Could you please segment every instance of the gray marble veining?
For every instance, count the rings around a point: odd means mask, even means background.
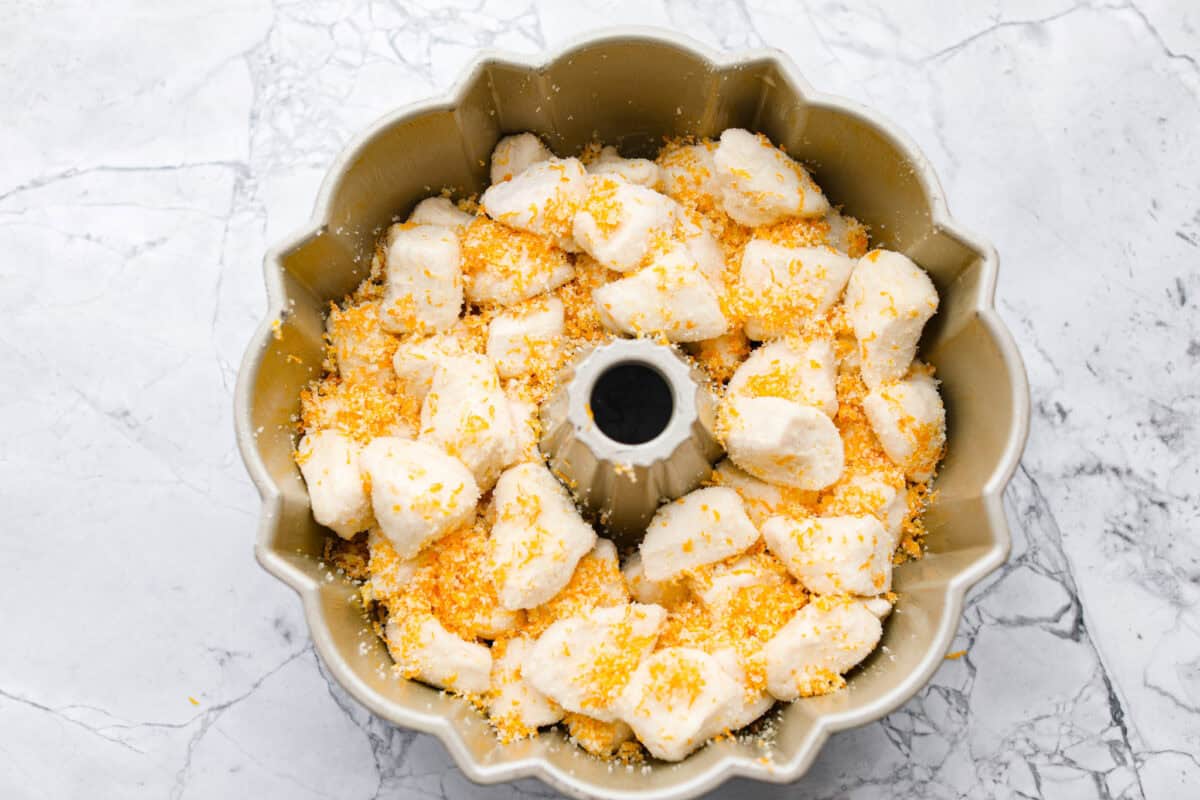
[[[672,27],[717,47],[777,46],[818,86],[874,107],[910,132],[939,170],[956,217],[995,242],[1004,261],[997,300],[1027,359],[1036,412],[1026,458],[1006,498],[1015,538],[1012,560],[972,594],[955,646],[962,649],[907,706],[877,724],[833,737],[806,778],[793,787],[729,784],[718,796],[843,798],[906,797],[1187,798],[1200,791],[1200,154],[1200,8],[1185,2],[979,2],[937,7],[922,3],[629,0],[417,3],[238,0],[190,4],[3,3],[0,70],[0,365],[0,509],[0,616],[8,640],[0,665],[0,797],[512,798],[555,794],[536,781],[483,789],[462,779],[437,741],[380,723],[331,683],[314,657],[294,595],[260,571],[249,553],[257,502],[233,445],[230,395],[239,357],[264,304],[259,258],[267,244],[304,222],[325,167],[355,129],[393,107],[443,89],[482,45],[532,52],[603,24],[638,23]]]

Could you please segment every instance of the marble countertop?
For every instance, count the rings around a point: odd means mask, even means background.
[[[538,782],[483,789],[465,781],[436,740],[383,725],[332,684],[313,654],[295,594],[259,569],[250,553],[258,502],[233,443],[231,394],[239,359],[265,304],[259,260],[266,246],[305,221],[326,166],[351,134],[392,107],[443,90],[482,45],[530,53],[601,25],[640,23],[672,27],[722,49],[773,46],[787,51],[814,85],[870,105],[906,129],[938,168],[957,219],[995,242],[1003,262],[997,301],[1025,356],[1036,408],[1028,450],[1006,498],[1015,541],[1011,562],[972,593],[955,646],[966,650],[907,705],[878,724],[835,736],[798,786],[727,785],[718,796],[842,798],[907,797],[1185,798],[1200,787],[1200,474],[1200,9],[1186,2],[976,2],[935,14],[927,3],[634,0],[417,3],[306,0],[91,4],[73,0],[53,4],[4,2],[0,40],[0,368],[0,504],[5,514],[0,546],[0,797],[504,798],[554,795]]]

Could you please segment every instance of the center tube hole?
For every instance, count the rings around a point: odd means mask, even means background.
[[[631,361],[614,365],[603,372],[593,386],[590,398],[590,405],[594,421],[601,431],[611,439],[623,444],[641,444],[652,440],[664,431],[673,415],[673,396],[671,388],[660,372],[648,364]]]

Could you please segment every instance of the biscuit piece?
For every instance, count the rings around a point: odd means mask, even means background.
[[[479,498],[479,489],[471,473],[462,462],[432,444],[393,437],[378,437],[362,451],[362,470],[370,479],[372,505],[379,526],[401,558],[412,558],[427,544],[468,523],[474,518],[475,506]]]
[[[647,159],[637,158],[630,159],[621,157],[614,146],[604,146],[595,159],[586,165],[588,173],[594,175],[618,175],[631,183],[653,189],[657,188],[662,178],[660,169],[656,163]]]
[[[888,458],[905,472],[908,478],[915,481],[926,481],[931,478],[944,449],[946,438],[946,422],[945,411],[935,380],[919,368],[909,378],[881,385],[871,390],[863,401],[863,409]]]
[[[595,547],[580,559],[565,587],[548,601],[526,612],[526,631],[539,632],[559,620],[579,616],[596,607],[624,605],[630,603],[630,595],[621,572],[615,545],[609,540],[601,538],[597,540]]]
[[[444,227],[432,225],[417,225],[393,228],[389,233],[385,265],[385,290],[381,308],[381,323],[384,329],[393,333],[432,333],[449,329],[458,319],[463,303],[463,285],[459,242],[455,234]]]
[[[494,498],[496,520],[492,529],[492,555],[500,604],[507,609],[533,608],[551,599],[568,584],[579,560],[595,546],[597,536],[591,526],[583,520],[566,490],[542,463],[525,463],[507,470],[496,484]]]
[[[735,396],[725,401],[722,408],[726,430],[726,448],[731,461],[751,475],[767,482],[815,491],[836,483],[844,467],[844,451],[841,436],[829,417],[815,408],[775,397],[744,398]]]
[[[753,134],[743,129],[727,129],[721,135],[714,157],[716,173],[721,185],[721,199],[725,212],[737,222],[753,227],[772,224],[788,216],[816,217],[824,215],[830,208],[828,201],[804,168],[773,145],[765,136]]]
[[[523,676],[523,664],[533,646],[533,641],[523,637],[515,637],[497,643],[493,648],[493,663],[490,682],[491,688],[488,699],[488,715],[505,738],[516,738],[535,733],[537,728],[554,724],[561,720],[564,713],[563,709],[532,686]]]
[[[722,487],[710,487],[695,490],[659,508],[649,524],[640,548],[645,576],[654,581],[667,581],[697,567],[727,558],[744,550],[758,539],[759,533],[745,512],[741,498],[734,490]]]
[[[678,221],[676,227],[676,237],[683,245],[690,257],[719,294],[726,292],[725,278],[726,264],[724,251],[718,241],[707,228],[689,218],[685,212],[678,210],[676,216]]]
[[[580,248],[608,268],[621,272],[629,272],[641,266],[655,248],[661,248],[674,230],[677,204],[669,198],[651,189],[630,182],[618,175],[598,175],[588,178],[588,194],[573,219],[573,235]]]
[[[547,297],[544,301],[532,303],[518,312],[511,312],[496,315],[489,324],[486,347],[486,351],[501,378],[509,378],[533,372],[549,360],[561,345],[564,323],[564,307],[562,301],[555,297]]]
[[[490,162],[490,176],[492,184],[498,184],[516,177],[534,164],[550,160],[554,155],[537,136],[528,132],[502,137],[493,150]]]
[[[674,342],[688,342],[714,338],[725,333],[730,326],[722,311],[716,292],[683,247],[676,245],[647,266],[632,276],[610,282],[593,290],[593,298],[602,323],[609,330],[626,335],[659,334]]]
[[[885,596],[880,596],[876,597],[863,599],[863,606],[881,621],[887,618],[891,613],[893,609],[893,602]]]
[[[330,349],[334,355],[339,376],[345,381],[385,384],[391,373],[390,365],[397,340],[386,331],[381,324],[379,302],[369,301],[342,308],[334,307],[327,318],[326,330]]]
[[[725,671],[738,685],[742,691],[727,716],[718,723],[720,730],[736,731],[752,723],[768,711],[776,701],[767,691],[750,687],[742,661],[736,649],[731,646],[716,651],[711,655]]]
[[[422,555],[412,558],[400,558],[390,540],[379,527],[373,527],[368,534],[369,570],[370,576],[365,587],[364,596],[385,603],[405,590],[416,576],[422,564]]]
[[[750,344],[742,328],[736,326],[727,333],[712,339],[702,340],[685,344],[686,350],[698,361],[702,364],[713,378],[718,381],[728,381],[750,353]]]
[[[658,156],[657,163],[662,171],[663,189],[667,195],[683,203],[707,210],[715,207],[721,191],[721,186],[714,157],[717,146],[714,142],[707,141],[698,144],[666,147]]]
[[[598,538],[592,550],[584,556],[580,563],[590,562],[596,567],[595,571],[600,580],[594,584],[587,587],[592,596],[585,601],[592,606],[608,606],[624,604],[630,602],[630,596],[621,571],[617,549],[612,540],[604,538]]]
[[[574,278],[574,268],[564,251],[543,237],[512,228],[484,216],[479,216],[462,232],[462,266],[467,300],[476,305],[508,307],[559,287]]]
[[[739,288],[744,309],[746,335],[755,340],[774,338],[796,332],[805,321],[824,314],[837,302],[855,267],[853,260],[829,247],[789,247],[762,239],[753,239],[745,247],[740,265]]]
[[[409,615],[390,617],[385,629],[385,639],[398,670],[407,677],[414,678],[430,685],[464,694],[481,694],[489,690],[492,665],[492,656],[487,646],[467,641],[450,632],[431,614],[418,612]]]
[[[875,250],[858,260],[846,288],[845,307],[859,345],[862,378],[869,388],[904,377],[912,363],[924,325],[938,309],[939,299],[932,282],[924,271],[903,254],[884,250]]]
[[[621,716],[633,729],[638,738],[651,754],[666,761],[679,761],[723,729],[741,702],[743,690],[712,656],[701,650],[684,647],[668,647],[653,653],[634,672],[616,704]]]
[[[837,367],[832,340],[824,338],[816,338],[806,341],[791,338],[770,342],[755,350],[734,373],[727,387],[727,395],[737,395],[749,397],[779,397],[815,407],[831,418],[836,414],[838,406],[836,387]]]
[[[784,490],[779,486],[760,480],[745,472],[727,458],[721,461],[714,470],[714,478],[717,485],[728,487],[737,492],[742,498],[747,514],[756,526],[760,526],[769,518],[782,513],[786,501]]]
[[[831,246],[855,259],[862,257],[867,251],[869,238],[866,227],[855,218],[843,215],[839,211],[831,209],[824,219],[829,226],[827,241]]]
[[[633,599],[640,603],[660,605],[668,609],[675,605],[688,599],[688,590],[685,582],[681,579],[665,581],[653,581],[645,575],[641,553],[635,550],[627,559],[621,571]]]
[[[459,209],[448,197],[429,197],[419,202],[408,217],[408,222],[414,224],[433,225],[458,230],[464,228],[473,221],[475,216]]]
[[[513,427],[513,443],[516,454],[514,463],[540,460],[538,441],[541,426],[538,407],[515,392],[506,390],[506,396]]]
[[[474,475],[481,491],[487,491],[493,486],[501,471],[517,458],[513,426],[507,400],[500,386],[495,368],[485,355],[467,354],[440,360],[430,389],[423,402],[420,417],[420,439],[436,444],[465,463]]]
[[[881,621],[861,601],[835,598],[817,598],[802,609],[768,641],[764,649],[766,663],[768,691],[779,700],[789,701],[834,690],[845,684],[841,676],[859,663],[877,646],[882,634]]]
[[[888,537],[888,550],[893,551],[899,543],[902,536],[903,523],[908,513],[907,494],[902,487],[898,489],[881,478],[870,474],[859,474],[846,477],[833,487],[830,498],[831,504],[841,514],[857,515],[866,514],[874,515],[883,525]]]
[[[698,568],[687,575],[687,582],[693,593],[716,619],[724,614],[730,602],[742,589],[757,586],[777,585],[786,581],[786,573],[782,565],[768,553],[744,554],[739,557]]]
[[[444,359],[465,354],[461,341],[451,334],[436,334],[427,337],[405,337],[396,348],[392,361],[393,370],[399,382],[399,389],[402,394],[410,396],[418,402],[423,402],[432,385],[438,364]]]
[[[840,516],[836,517],[817,517],[798,520],[785,517],[774,517],[763,525],[762,533],[769,549],[804,587],[814,594],[849,594],[872,596],[890,591],[892,578],[891,541],[879,520],[872,516]]]
[[[307,434],[300,441],[297,448],[297,461],[307,487],[313,515],[318,523],[331,529],[343,538],[348,539],[373,525],[375,521],[360,470],[361,448],[351,439],[338,431],[326,430]]]
[[[578,158],[551,159],[531,165],[508,181],[492,184],[483,194],[480,200],[481,207],[489,217],[512,227],[551,239],[559,246],[570,251],[576,249],[571,234],[573,219],[587,193],[587,173]]]
[[[525,660],[523,667],[525,677],[536,689],[552,699],[568,711],[585,714],[602,722],[613,722],[619,716],[613,707],[637,666],[651,653],[667,613],[660,606],[632,604],[592,609],[584,614],[555,622],[543,632]]]
[[[604,722],[583,714],[566,713],[563,720],[567,728],[568,735],[571,741],[590,754],[603,758],[610,757],[616,753],[622,744],[635,738],[632,729],[622,721]]]

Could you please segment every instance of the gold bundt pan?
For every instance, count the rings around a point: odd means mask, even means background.
[[[1018,462],[1028,429],[1029,394],[1018,351],[992,305],[998,265],[994,249],[953,223],[930,165],[903,133],[853,103],[814,91],[779,51],[721,55],[679,36],[640,28],[601,33],[540,58],[482,53],[451,92],[440,98],[400,109],[371,126],[336,159],[320,191],[311,224],[265,255],[268,312],[247,348],[236,387],[236,433],[243,457],[263,500],[255,552],[263,567],[299,592],[316,649],[332,676],[362,704],[392,723],[437,735],[470,779],[490,784],[533,775],[573,797],[691,798],[736,775],[783,783],[804,774],[830,733],[879,719],[911,698],[934,673],[957,628],[965,591],[1005,560],[1010,544],[1000,496]],[[320,564],[326,531],[312,520],[303,482],[291,457],[301,387],[321,373],[323,312],[366,276],[375,240],[391,221],[441,186],[472,194],[485,187],[490,150],[505,133],[533,130],[561,154],[576,153],[594,139],[618,145],[625,154],[653,154],[665,136],[713,136],[732,125],[762,132],[808,165],[830,199],[870,226],[876,244],[906,253],[928,271],[941,296],[941,310],[925,331],[919,357],[936,365],[949,419],[949,449],[937,483],[938,497],[927,516],[929,555],[896,569],[899,610],[886,623],[882,648],[850,675],[847,690],[785,706],[768,761],[757,746],[731,738],[702,749],[681,762],[628,771],[582,755],[555,733],[503,746],[467,703],[420,684],[391,677],[387,651],[370,632],[354,586],[346,580],[328,581]]]

